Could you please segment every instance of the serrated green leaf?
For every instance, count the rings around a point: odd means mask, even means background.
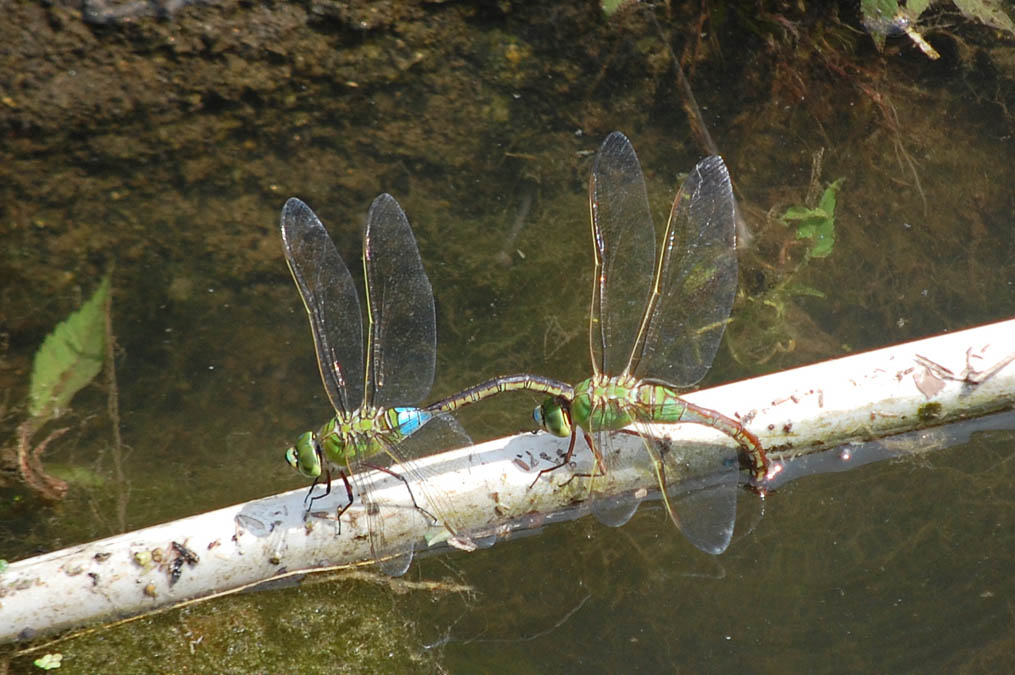
[[[825,223],[827,223],[827,219],[809,219],[800,223],[797,228],[796,235],[798,239],[812,239],[819,235],[819,233]]]
[[[786,221],[799,220],[803,220],[811,217],[815,215],[815,210],[813,209],[802,206],[790,206],[779,219],[788,225]]]
[[[29,397],[29,413],[34,417],[48,419],[58,416],[69,404],[74,395],[91,381],[101,370],[105,356],[105,309],[110,287],[110,275],[107,274],[91,297],[80,308],[61,323],[47,337],[35,355]]]
[[[819,222],[813,223],[813,231],[810,237],[813,243],[807,255],[812,258],[821,258],[826,257],[831,253],[834,246],[835,236],[834,214],[836,206],[836,194],[843,180],[841,178],[828,185],[821,198],[818,210],[824,214],[824,218]]]
[[[819,203],[819,208],[830,218],[834,219],[834,213],[836,205],[836,194],[844,179],[840,178],[829,185],[824,192]]]
[[[836,194],[844,179],[839,179],[828,186],[824,191],[817,207],[790,206],[779,219],[787,226],[792,222],[796,229],[795,235],[797,239],[806,239],[812,242],[806,256],[812,258],[820,258],[828,256],[834,247],[835,236],[834,221],[834,212],[837,203]]]
[[[1015,24],[1003,8],[1004,4],[996,0],[954,0],[954,3],[965,16],[997,29],[1003,30],[1015,35]]]
[[[810,239],[812,243],[810,248],[807,253],[808,257],[815,258],[820,258],[828,256],[831,252],[835,242],[834,220],[827,218],[818,222],[812,223],[797,229],[797,238],[803,238]]]
[[[829,217],[820,211],[816,210],[806,218],[801,220],[797,224],[797,234],[798,238],[812,238],[814,230],[819,229],[825,225],[830,220]]]

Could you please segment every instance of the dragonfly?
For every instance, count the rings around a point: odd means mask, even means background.
[[[373,495],[376,472],[359,469],[379,468],[408,484],[406,476],[425,491],[426,507],[418,505],[410,489],[413,505],[435,525],[448,526],[443,496],[428,488],[425,473],[410,459],[436,450],[461,447],[472,442],[454,419],[412,406],[428,394],[433,382],[436,357],[436,326],[433,293],[405,213],[391,194],[381,194],[371,204],[363,233],[363,257],[368,325],[365,355],[363,349],[363,324],[356,284],[321,221],[305,203],[293,197],[287,201],[281,215],[281,228],[285,259],[302,298],[310,322],[321,379],[335,413],[318,431],[306,431],[284,452],[287,463],[300,474],[314,480],[307,498],[311,504],[330,493],[333,470],[345,485],[348,502],[336,512],[337,522],[354,501],[354,491],[366,508],[371,553],[383,571],[396,576],[405,572],[413,556],[412,544],[394,544],[385,537],[379,505]],[[394,462],[398,470],[370,465],[369,461]],[[325,484],[325,493],[311,497],[318,482]]]
[[[760,482],[767,473],[767,459],[761,442],[737,420],[685,400],[676,393],[699,382],[712,363],[732,307],[737,281],[733,194],[727,170],[721,158],[713,155],[699,162],[686,179],[674,200],[658,260],[655,255],[655,236],[643,173],[631,142],[618,131],[602,142],[588,183],[595,265],[589,332],[593,375],[575,386],[535,375],[513,375],[494,378],[427,407],[435,411],[449,411],[497,393],[524,389],[547,394],[532,415],[545,431],[571,440],[562,462],[540,472],[537,477],[571,463],[578,427],[595,458],[598,472],[605,475],[617,434],[634,433],[641,438],[653,462],[668,516],[697,548],[717,555],[726,549],[733,534],[740,462],[735,449],[717,444],[703,448],[707,462],[695,461],[696,468],[719,478],[671,500],[667,491],[670,478],[686,478],[686,454],[679,458],[671,443],[651,433],[650,424],[684,422],[711,426],[735,440],[742,449],[753,478]],[[609,524],[622,524],[635,510],[631,507],[607,507],[599,515]]]

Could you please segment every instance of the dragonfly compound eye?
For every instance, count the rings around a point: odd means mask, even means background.
[[[558,401],[553,397],[548,397],[541,406],[537,407],[533,414],[534,419],[541,425],[543,429],[552,434],[557,436],[564,437],[569,436],[571,432],[571,427],[562,407]]]
[[[321,475],[321,464],[319,446],[313,432],[304,432],[297,440],[295,445],[286,450],[285,457],[288,464],[302,475],[311,478],[315,478]]]

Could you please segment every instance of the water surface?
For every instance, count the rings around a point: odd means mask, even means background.
[[[116,482],[105,388],[83,390],[60,423],[71,430],[43,456],[46,466],[85,467],[94,481],[74,483],[65,501],[47,506],[21,488],[5,487],[0,542],[10,560],[296,487],[302,482],[281,460],[284,446],[329,415],[303,310],[282,258],[277,216],[287,196],[298,196],[316,209],[356,275],[363,217],[373,196],[394,193],[411,220],[438,300],[439,355],[435,398],[500,372],[531,371],[571,381],[589,374],[586,325],[591,266],[585,187],[592,154],[609,131],[624,130],[639,151],[660,228],[682,172],[707,153],[690,132],[665,40],[640,6],[605,19],[596,8],[436,5],[258,6],[224,2],[181,6],[174,15],[87,26],[71,6],[19,8],[16,60],[24,66],[5,103],[0,231],[4,238],[1,366],[10,435],[22,417],[32,354],[47,332],[89,295],[109,261],[116,261],[113,304],[124,483]],[[585,519],[469,555],[458,553],[419,560],[399,582],[334,579],[298,588],[240,596],[142,621],[54,647],[83,672],[120,656],[123,672],[180,669],[305,672],[439,670],[455,672],[898,670],[1002,669],[1012,663],[1011,431],[987,431],[948,449],[795,482],[766,499],[763,518],[748,493],[732,546],[719,558],[700,553],[681,538],[657,505],[646,505],[621,529]],[[741,295],[707,385],[1010,317],[1015,303],[1010,57],[1007,43],[960,19],[927,35],[944,56],[932,63],[900,37],[879,55],[850,16],[741,13],[736,5],[697,26],[696,9],[656,15],[685,64],[706,123],[729,167],[752,239],[741,251]],[[808,204],[840,177],[833,255],[801,264],[803,248],[776,218],[792,205]],[[462,416],[476,440],[527,430],[533,398],[520,394]]]

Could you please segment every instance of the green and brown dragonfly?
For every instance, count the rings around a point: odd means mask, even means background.
[[[357,290],[350,273],[320,220],[306,204],[295,198],[288,199],[282,211],[281,228],[285,257],[309,317],[321,378],[335,415],[316,432],[304,432],[284,455],[289,465],[303,475],[315,479],[308,498],[311,504],[330,493],[333,470],[344,483],[348,500],[334,515],[338,520],[354,501],[354,491],[366,508],[372,555],[384,571],[395,576],[404,573],[412,559],[412,544],[394,544],[385,537],[379,505],[372,491],[377,472],[363,469],[379,468],[404,482],[407,476],[424,491],[425,505],[413,504],[436,525],[447,526],[453,539],[457,534],[446,522],[446,499],[427,487],[426,477],[411,458],[470,444],[470,439],[452,417],[412,407],[428,394],[433,382],[436,354],[436,327],[433,295],[408,220],[395,198],[383,193],[371,204],[363,233],[363,257],[368,325],[365,359],[363,348],[363,324]],[[325,484],[324,493],[312,495],[318,482]],[[397,464],[388,470],[369,462]],[[465,538],[458,546],[468,547]]]
[[[639,434],[653,462],[668,515],[693,544],[709,553],[721,553],[729,544],[735,519],[740,461],[734,448],[717,444],[698,449],[708,454],[704,469],[719,479],[691,493],[669,497],[668,488],[687,473],[670,441],[658,437],[648,427],[652,424],[686,422],[710,426],[737,441],[755,482],[764,479],[768,466],[761,442],[737,420],[686,401],[676,393],[700,381],[715,357],[734,300],[737,277],[734,222],[735,208],[728,172],[720,156],[712,156],[700,161],[684,181],[674,201],[658,259],[655,254],[655,236],[642,169],[632,145],[622,133],[614,132],[602,143],[591,172],[589,195],[595,262],[589,336],[594,375],[574,386],[539,376],[517,375],[494,378],[426,408],[436,412],[449,411],[503,391],[530,390],[548,394],[533,416],[544,430],[571,440],[562,462],[539,475],[568,464],[574,452],[577,428],[581,428],[601,473],[608,472],[614,442],[623,432]],[[605,514],[605,521],[620,525],[637,506]]]

